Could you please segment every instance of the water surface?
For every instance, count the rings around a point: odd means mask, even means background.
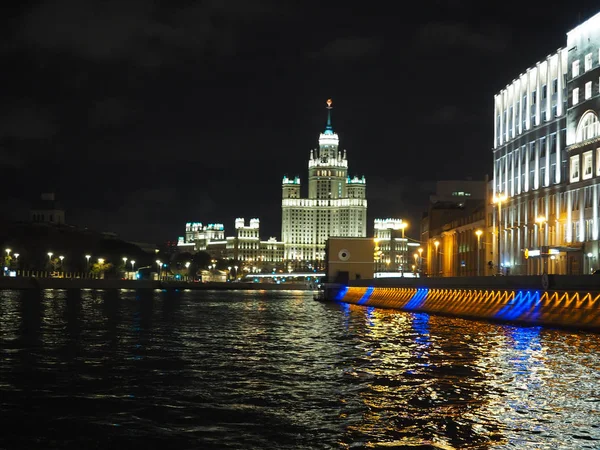
[[[0,424],[0,448],[52,449],[135,448],[203,449],[453,448],[459,449],[600,449],[600,336],[596,334],[511,326],[313,301],[311,293],[296,291],[280,292],[124,291],[0,291]]]

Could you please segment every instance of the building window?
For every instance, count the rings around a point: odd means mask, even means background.
[[[588,151],[584,153],[583,154],[583,172],[582,179],[584,180],[592,178],[593,175],[592,170],[592,151]]]
[[[572,78],[579,76],[579,69],[580,63],[579,65],[579,60],[575,60],[577,61],[573,61],[572,66]]]
[[[572,105],[576,105],[578,103],[579,99],[579,88],[574,88],[572,92]]]
[[[585,98],[586,100],[592,97],[592,82],[590,81],[585,84]]]
[[[596,151],[596,175],[599,176],[600,176],[600,148],[597,148]]]
[[[598,117],[594,111],[587,111],[582,117],[577,127],[575,143],[586,141],[600,135],[600,122],[598,121]]]
[[[542,99],[546,99],[547,97],[547,85],[543,85],[542,88]]]
[[[558,89],[558,80],[555,78],[552,83],[552,94],[557,93]]]
[[[585,72],[591,70],[592,66],[592,53],[588,53],[585,57],[584,68]]]
[[[575,155],[570,158],[570,180],[571,182],[575,182],[579,181],[579,155]]]

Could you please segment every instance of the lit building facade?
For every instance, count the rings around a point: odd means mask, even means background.
[[[600,167],[600,133],[598,122],[600,107],[600,13],[567,33],[567,47],[559,49],[529,69],[494,97],[494,158],[493,197],[495,204],[493,217],[494,243],[494,262],[504,269],[510,268],[510,274],[537,274],[543,272],[565,274],[589,273],[590,269],[597,267],[598,255],[598,214]]]
[[[409,249],[408,240],[405,236],[405,230],[408,224],[401,219],[386,218],[388,219],[375,219],[374,224],[374,240],[375,248],[374,261],[376,273],[385,272],[411,272],[413,263],[410,259],[408,249]],[[419,247],[418,242],[412,247]]]
[[[192,222],[186,223],[186,230],[185,237],[179,237],[177,246],[179,251],[186,251],[191,252],[204,251],[208,253],[214,258],[236,261],[256,272],[265,269],[269,271],[284,268],[284,243],[272,237],[265,241],[260,239],[260,221],[256,218],[251,219],[247,225],[244,218],[236,218],[235,223],[235,235],[225,237],[225,230],[223,224],[212,224],[204,225],[199,222]]]
[[[488,242],[489,236],[486,226],[486,215],[489,184],[487,177],[483,180],[446,180],[436,182],[436,193],[431,195],[429,207],[421,222],[421,241],[424,247],[423,258],[423,270],[429,277],[441,277],[491,275],[488,264]]]
[[[349,177],[346,151],[339,150],[339,136],[332,130],[331,119],[331,100],[327,101],[328,112],[326,129],[319,137],[319,149],[311,150],[308,165],[308,197],[303,198],[301,194],[301,182],[299,177],[291,178],[284,176],[282,184],[282,240],[285,245],[285,258],[289,260],[318,262],[324,260],[326,240],[330,237],[366,237],[366,217],[367,213],[366,182],[364,177]]]

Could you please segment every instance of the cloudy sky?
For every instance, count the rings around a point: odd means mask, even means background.
[[[67,208],[67,222],[100,230],[111,230],[130,240],[167,241],[181,235],[186,221],[221,222],[231,231],[235,217],[260,218],[264,237],[280,235],[280,185],[283,175],[307,177],[307,158],[326,122],[325,99],[334,99],[333,126],[347,152],[351,175],[366,175],[370,223],[377,217],[401,217],[416,222],[436,179],[482,178],[492,170],[493,95],[528,67],[565,44],[565,32],[600,9],[595,5],[569,9],[570,4],[548,8],[548,2],[500,2],[497,7],[483,1],[420,1],[403,11],[401,2],[244,0],[166,1],[117,0],[113,1],[49,0],[22,3],[2,14],[0,50],[2,59],[0,102],[0,205],[9,217],[20,218],[40,192],[54,191]]]

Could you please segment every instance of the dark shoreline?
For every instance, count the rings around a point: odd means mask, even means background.
[[[218,282],[202,283],[178,281],[140,280],[106,279],[64,278],[8,277],[0,277],[0,290],[58,289],[148,289],[152,290],[161,289],[220,290],[267,290],[271,291],[286,290],[312,290],[309,286],[303,283],[276,284],[272,283],[237,283]]]

